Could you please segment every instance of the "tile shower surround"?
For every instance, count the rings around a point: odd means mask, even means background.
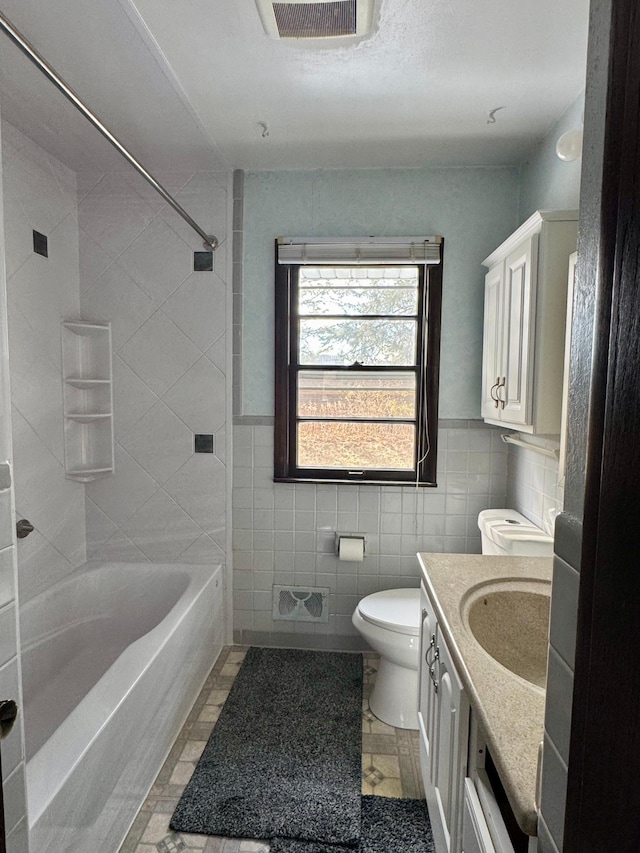
[[[81,273],[80,306],[83,318],[112,321],[114,352],[115,475],[86,485],[87,557],[93,560],[180,562],[210,564],[226,562],[226,469],[227,321],[226,252],[228,175],[222,171],[160,176],[181,204],[221,242],[213,260],[214,270],[200,268],[193,251],[201,245],[184,222],[140,182],[118,174],[80,175],[81,199],[78,208]],[[213,436],[213,452],[195,453],[194,434]]]
[[[6,253],[17,509],[33,521],[37,530],[20,545],[21,601],[26,601],[88,559],[219,563],[226,559],[226,252],[228,175],[223,172],[174,173],[160,176],[182,204],[220,240],[212,271],[194,271],[194,249],[200,248],[187,225],[133,173],[74,174],[14,128],[4,122],[3,158]],[[116,475],[84,485],[65,479],[60,356],[60,318],[75,317],[113,322]],[[194,433],[214,434],[214,453],[194,454]],[[33,228],[49,236],[49,258],[33,253]]]
[[[80,315],[79,243],[77,221],[77,175],[5,121],[2,125],[3,204],[11,390],[15,503],[18,516],[29,518],[36,528],[27,539],[19,541],[19,599],[23,604],[47,586],[56,582],[86,560],[84,485],[65,478],[64,459],[60,318]],[[48,236],[48,258],[34,252],[33,229]]]
[[[418,586],[419,578],[416,553],[421,550],[437,552],[480,552],[477,514],[483,508],[506,506],[507,454],[499,430],[485,426],[481,421],[441,421],[439,433],[438,488],[273,483],[273,426],[265,423],[245,423],[234,426],[233,538],[234,542],[234,641],[243,643],[316,648],[364,648],[363,642],[351,624],[351,615],[358,601],[365,595],[387,588]],[[272,620],[272,584],[328,587],[330,591],[328,624]],[[365,533],[367,555],[362,563],[339,562],[334,555],[334,531]]]
[[[4,219],[0,231],[0,254],[4,259],[0,273],[0,288],[4,295],[6,274],[7,316],[11,361],[2,365],[2,459],[13,458],[14,508],[8,480],[0,482],[0,696],[16,699],[21,707],[19,636],[17,629],[18,583],[21,603],[45,585],[65,575],[85,559],[85,517],[82,485],[64,479],[60,346],[60,317],[79,311],[78,237],[76,216],[77,192],[75,174],[6,122],[2,125],[2,174],[0,178],[0,210]],[[23,718],[21,714],[2,746],[2,768],[7,849],[19,853],[28,849],[27,831]],[[36,527],[29,537],[13,546],[14,509],[18,517],[30,518]],[[48,258],[34,252],[34,229],[48,237]],[[11,407],[8,398],[8,368],[11,372]],[[14,562],[18,556],[20,573],[16,574]],[[13,447],[9,431],[13,428]]]

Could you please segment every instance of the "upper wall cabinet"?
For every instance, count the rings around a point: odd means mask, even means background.
[[[486,422],[529,433],[554,434],[560,433],[562,397],[567,281],[569,257],[576,247],[578,215],[576,211],[537,211],[482,263],[489,270],[485,278],[485,299],[482,385],[482,415]]]

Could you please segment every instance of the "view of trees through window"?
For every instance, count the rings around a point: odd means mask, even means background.
[[[417,404],[417,379],[416,364],[419,342],[419,272],[416,266],[360,268],[300,267],[298,284],[297,395],[297,465],[304,468],[378,468],[408,470],[415,469]]]

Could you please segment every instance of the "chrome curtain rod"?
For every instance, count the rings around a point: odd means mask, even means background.
[[[216,237],[205,232],[159,182],[155,179],[123,144],[114,135],[36,50],[5,16],[0,13],[0,28],[17,46],[28,58],[89,121],[103,136],[196,232],[201,236],[207,249],[215,250],[218,246],[218,241]]]

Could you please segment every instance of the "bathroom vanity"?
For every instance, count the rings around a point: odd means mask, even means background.
[[[548,557],[515,557],[457,554],[418,554],[421,571],[421,656],[419,694],[419,720],[421,739],[421,767],[437,853],[535,853],[537,820],[536,796],[540,744],[543,737],[547,641],[552,559]]]

